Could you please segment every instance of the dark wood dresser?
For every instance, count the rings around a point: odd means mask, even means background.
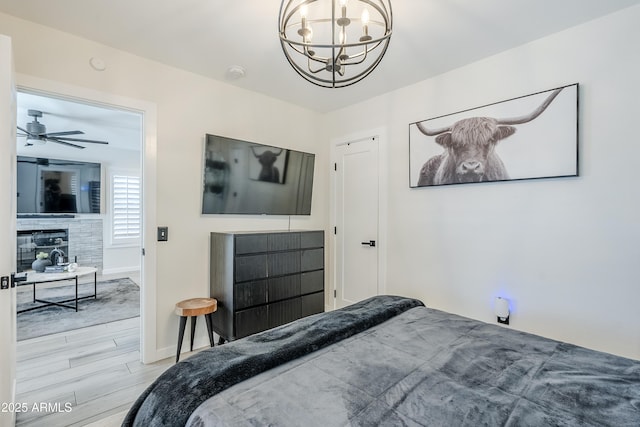
[[[214,331],[225,340],[234,340],[290,322],[299,318],[324,311],[324,231],[279,231],[273,232],[211,233],[210,244],[210,296],[218,301],[218,309],[212,316]]]

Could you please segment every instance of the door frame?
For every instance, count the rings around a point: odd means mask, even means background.
[[[0,114],[3,118],[3,123],[10,126],[4,126],[0,131],[0,161],[2,169],[0,177],[0,192],[6,204],[0,214],[0,223],[3,228],[1,232],[3,245],[0,249],[0,274],[3,278],[3,284],[7,288],[0,290],[0,343],[3,347],[0,355],[0,403],[9,404],[15,401],[16,391],[16,289],[11,286],[10,274],[15,271],[16,256],[15,252],[16,238],[16,200],[14,196],[16,189],[16,146],[15,142],[16,104],[15,71],[13,58],[14,54],[12,40],[9,36],[0,34],[0,56],[3,62],[0,66]],[[16,417],[15,410],[0,411],[0,426],[14,426]]]
[[[329,294],[324,306],[327,311],[336,309],[337,275],[337,263],[336,236],[333,232],[336,222],[337,201],[336,180],[334,165],[337,161],[337,147],[346,144],[376,137],[378,141],[378,245],[378,294],[385,294],[387,290],[386,276],[387,270],[387,258],[388,236],[387,232],[388,216],[387,202],[388,186],[388,168],[387,164],[388,148],[388,139],[386,126],[372,129],[360,131],[331,139],[330,146],[330,194],[329,198],[330,212],[330,241],[329,248],[330,252],[329,261],[330,275]]]
[[[157,350],[156,329],[156,248],[155,240],[156,208],[157,134],[157,105],[152,102],[115,95],[95,90],[27,75],[16,73],[17,90],[51,97],[55,97],[81,103],[132,111],[142,115],[141,170],[143,182],[143,193],[142,208],[143,224],[141,246],[146,254],[141,257],[141,294],[140,298],[141,362],[150,363],[162,358]]]

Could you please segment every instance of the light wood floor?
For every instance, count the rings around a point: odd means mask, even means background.
[[[17,348],[17,391],[16,402],[28,404],[29,412],[17,414],[17,426],[83,426],[119,413],[119,418],[111,425],[119,425],[134,399],[161,373],[174,363],[170,359],[144,366],[140,362],[140,338],[139,318],[129,319],[32,339],[19,342]],[[34,404],[49,403],[55,405],[56,401],[59,405],[60,412],[47,413],[31,410]],[[70,412],[65,412],[65,405],[70,405]]]
[[[17,345],[17,403],[27,403],[28,412],[17,414],[17,426],[119,426],[130,406],[140,393],[166,369],[174,364],[174,358],[169,358],[152,364],[144,365],[140,362],[140,318],[133,318],[119,321],[21,341]],[[33,411],[33,404],[50,406],[40,411]]]

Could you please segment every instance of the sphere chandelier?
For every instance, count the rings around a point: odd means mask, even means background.
[[[380,62],[386,51],[392,34],[392,13],[390,0],[282,0],[279,17],[279,33],[281,45],[287,59],[296,72],[310,82],[323,87],[332,88],[345,87],[360,81],[372,72]]]

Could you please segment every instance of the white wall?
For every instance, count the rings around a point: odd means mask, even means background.
[[[0,31],[13,37],[16,67],[18,73],[157,104],[157,203],[151,208],[156,210],[157,226],[169,226],[169,241],[156,243],[157,263],[156,282],[145,284],[156,287],[156,353],[159,358],[174,355],[178,325],[177,318],[173,312],[175,303],[183,299],[208,295],[209,232],[231,230],[287,229],[290,217],[230,216],[204,216],[200,215],[204,135],[210,133],[316,153],[316,167],[311,217],[291,217],[291,227],[302,229],[325,229],[327,225],[327,189],[328,149],[322,144],[324,131],[315,113],[283,102],[167,66],[0,13]],[[107,64],[107,70],[101,73],[90,69],[89,59],[94,56],[102,58]],[[199,322],[199,339],[205,343],[204,322]]]
[[[640,359],[640,287],[638,278],[640,255],[640,194],[637,189],[640,146],[637,135],[640,85],[640,50],[634,47],[639,38],[640,7],[633,7],[374,99],[328,115],[332,138],[386,125],[389,136],[389,160],[388,209],[389,227],[387,292],[418,297],[429,306],[494,323],[492,308],[494,296],[501,294],[512,299],[511,327],[609,352]],[[429,118],[576,82],[580,83],[580,178],[551,179],[410,189],[408,179],[408,124]]]

